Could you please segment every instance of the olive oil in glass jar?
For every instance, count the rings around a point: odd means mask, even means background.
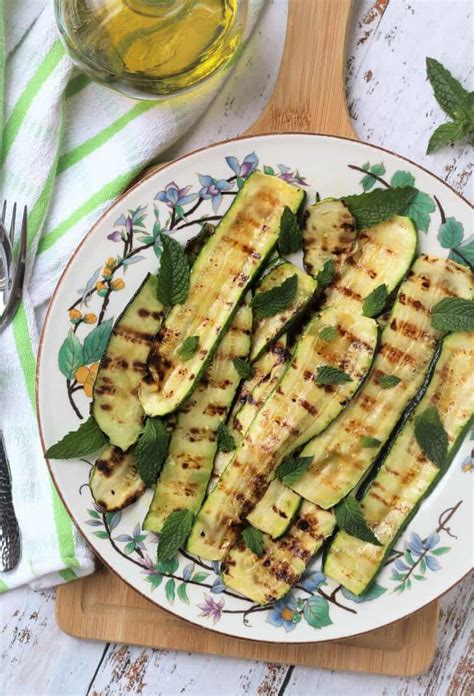
[[[54,0],[58,26],[69,53],[78,67],[92,77],[130,96],[153,99],[187,90],[208,77],[228,62],[235,53],[241,40],[246,19],[248,0]]]

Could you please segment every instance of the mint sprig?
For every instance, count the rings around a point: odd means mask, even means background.
[[[301,247],[303,238],[303,234],[296,216],[286,205],[280,220],[280,225],[278,245],[281,254],[288,254],[297,252]]]
[[[335,326],[327,326],[323,328],[319,331],[319,335],[322,340],[329,342],[334,340],[337,336],[337,330]]]
[[[254,373],[252,365],[246,360],[239,358],[233,358],[233,364],[238,374],[241,379],[250,379]]]
[[[319,367],[317,371],[316,383],[324,385],[331,385],[340,384],[345,382],[349,382],[353,381],[351,377],[344,371],[334,367],[328,365],[324,365]]]
[[[381,441],[373,437],[367,436],[361,436],[360,439],[360,443],[362,448],[375,448],[380,446],[381,442]]]
[[[448,436],[441,421],[437,408],[433,405],[419,415],[415,417],[415,436],[418,444],[425,455],[437,466],[441,469],[445,467],[449,443]]]
[[[350,535],[377,546],[383,546],[367,524],[360,503],[352,496],[348,496],[339,503],[335,508],[336,522],[338,527]]]
[[[230,431],[228,427],[225,423],[221,422],[218,427],[217,432],[217,449],[222,452],[227,453],[232,451],[236,449],[236,445],[235,440]]]
[[[307,470],[314,457],[310,456],[311,457],[289,457],[283,460],[278,466],[275,473],[284,485],[291,487]]]
[[[190,336],[185,339],[182,344],[178,352],[180,357],[183,361],[187,361],[191,359],[195,354],[198,348],[199,342],[199,336]]]
[[[394,375],[382,375],[377,379],[379,386],[383,389],[389,389],[394,387],[401,381],[400,378]]]
[[[148,417],[146,420],[144,429],[137,442],[134,451],[138,473],[146,486],[153,486],[157,479],[159,473],[167,456],[170,436],[162,420]]]
[[[194,518],[194,514],[189,510],[181,509],[172,512],[165,521],[159,540],[157,552],[157,561],[165,561],[173,559],[176,555],[178,551],[184,544],[192,529]]]
[[[60,440],[48,448],[45,453],[45,457],[53,459],[65,459],[76,458],[91,454],[108,445],[108,439],[97,424],[94,418],[91,415],[76,431],[72,431],[67,434]]]
[[[449,297],[441,300],[433,307],[431,321],[433,327],[438,330],[443,332],[462,331],[474,331],[474,300],[469,300],[461,298]]]
[[[468,137],[472,143],[474,136],[474,107],[472,94],[467,91],[439,61],[428,57],[426,61],[427,75],[434,92],[434,96],[445,113],[452,118],[452,121],[442,124],[431,135],[427,148],[427,154],[430,154],[441,147],[448,144],[460,141]]]
[[[245,544],[253,553],[259,557],[262,557],[264,553],[264,540],[262,532],[254,527],[249,525],[243,529],[242,534],[242,538]]]
[[[274,287],[265,292],[256,292],[252,301],[252,305],[254,312],[254,316],[259,319],[272,317],[286,309],[292,304],[295,298],[297,289],[298,279],[296,274],[286,279],[280,286]]]
[[[386,284],[381,284],[374,289],[363,301],[362,310],[364,316],[369,317],[374,317],[382,313],[388,298],[388,289]]]
[[[359,229],[372,227],[398,214],[403,214],[404,210],[412,199],[416,196],[418,190],[411,186],[404,186],[386,189],[381,189],[377,188],[369,192],[356,195],[347,196],[342,199],[349,209],[355,219]]]
[[[325,261],[322,269],[318,273],[316,278],[319,290],[330,285],[333,280],[335,273],[335,265],[333,259],[329,259]]]
[[[157,296],[160,302],[166,306],[170,306],[184,303],[187,297],[189,289],[190,267],[184,250],[178,242],[167,234],[162,233],[160,237],[163,249],[162,251],[159,271],[157,277]]]

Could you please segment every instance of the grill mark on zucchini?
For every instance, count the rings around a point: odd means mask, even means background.
[[[244,183],[233,203],[197,258],[191,270],[189,293],[185,303],[172,307],[164,323],[160,338],[153,347],[149,365],[157,387],[143,385],[141,392],[141,400],[148,415],[166,415],[178,409],[195,387],[219,343],[236,307],[244,294],[246,287],[258,273],[265,258],[269,256],[277,242],[281,215],[286,205],[296,213],[304,196],[304,192],[277,178],[254,172]],[[198,335],[200,350],[189,360],[184,363],[177,351],[187,337]],[[191,372],[196,376],[192,380],[186,378]],[[178,372],[184,367],[184,376]]]
[[[379,571],[397,539],[417,510],[420,504],[436,486],[448,465],[441,470],[429,460],[419,446],[414,433],[414,418],[435,404],[448,437],[448,463],[451,461],[465,433],[474,412],[474,349],[471,333],[454,333],[444,339],[442,350],[426,392],[410,418],[403,426],[364,494],[361,501],[362,510],[369,526],[382,544],[380,548],[340,531],[335,537],[325,560],[325,572],[356,594],[363,593]]]
[[[334,262],[336,274],[339,273],[347,257],[352,250],[356,239],[356,230],[355,221],[350,212],[343,202],[335,199],[325,199],[309,207],[307,212],[303,234],[303,261],[305,269],[315,278],[329,258]]]
[[[130,452],[124,453],[119,447],[110,446],[105,449],[92,468],[89,477],[89,486],[95,503],[108,512],[120,510],[135,502],[145,492],[145,486],[137,471],[133,454]]]
[[[359,437],[365,435],[376,438],[382,443],[386,442],[401,415],[420,389],[432,359],[441,334],[431,326],[431,308],[445,295],[444,286],[450,282],[450,291],[459,297],[470,298],[472,294],[472,282],[470,272],[452,261],[423,255],[417,259],[409,276],[398,291],[405,301],[396,300],[388,322],[382,334],[381,344],[372,371],[362,389],[335,424],[324,433],[305,446],[300,456],[312,456],[313,460],[304,474],[291,488],[300,495],[325,508],[334,505],[352,489],[369,469],[378,453],[379,448],[363,448]],[[394,387],[383,391],[378,382],[380,373],[398,376],[401,381]],[[416,338],[406,335],[403,328],[406,321],[420,328]],[[422,292],[424,300],[414,307],[415,302],[407,303],[404,298],[415,300]],[[430,278],[430,288],[426,291],[426,278]],[[395,329],[392,322],[395,317]]]
[[[252,326],[252,312],[249,304],[245,304],[237,311],[232,325],[238,327],[239,331],[227,331],[201,382],[179,414],[170,444],[168,456],[155,489],[155,493],[143,526],[148,530],[159,532],[165,520],[174,510],[187,509],[196,513],[200,506],[207,487],[217,446],[217,429],[231,404],[240,379],[233,363],[234,358],[246,359],[250,350],[250,337],[245,329]]]
[[[220,560],[235,541],[248,513],[263,496],[274,474],[274,470],[281,459],[325,427],[338,415],[342,408],[340,403],[351,397],[357,389],[360,375],[370,367],[377,340],[377,325],[373,320],[328,308],[309,323],[298,342],[292,359],[278,385],[255,418],[220,479],[201,509],[188,541],[189,551],[209,560]],[[317,372],[318,365],[328,364],[336,368],[343,363],[352,380],[332,387],[333,394],[328,394],[323,386],[311,379],[302,385],[301,376],[309,366]],[[327,324],[336,325],[343,324],[355,336],[359,335],[372,347],[370,352],[362,352],[341,335],[332,342],[331,354],[327,356],[327,343],[319,337],[320,327]],[[317,419],[297,402],[288,410],[288,404],[292,397],[309,400],[319,411]]]

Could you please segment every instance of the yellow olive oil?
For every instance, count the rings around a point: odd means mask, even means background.
[[[189,88],[208,77],[232,58],[240,42],[246,17],[247,0],[56,0],[56,14],[60,31],[75,62],[94,78],[107,83],[125,93],[144,98],[149,98],[176,93]]]

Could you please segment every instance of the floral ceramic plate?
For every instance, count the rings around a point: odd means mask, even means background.
[[[369,145],[332,137],[292,134],[244,138],[198,151],[168,165],[133,188],[102,217],[77,250],[58,284],[43,330],[38,369],[38,410],[43,441],[48,446],[79,425],[80,419],[87,416],[94,378],[114,321],[148,271],[156,271],[160,253],[159,233],[165,230],[182,242],[197,233],[203,221],[219,221],[247,176],[256,167],[307,189],[309,202],[320,196],[341,196],[374,188],[416,184],[419,192],[407,211],[418,227],[420,250],[465,263],[474,261],[474,237],[468,233],[472,221],[470,205],[438,179],[409,161]],[[322,574],[320,557],[314,560],[294,591],[267,609],[226,590],[219,576],[219,563],[204,562],[183,553],[170,562],[156,563],[157,537],[141,528],[153,492],[149,490],[138,502],[121,512],[104,514],[94,503],[87,485],[90,464],[85,461],[50,462],[51,473],[70,514],[98,556],[127,583],[156,604],[196,624],[235,636],[263,641],[296,642],[339,639],[377,628],[406,616],[440,596],[463,577],[470,569],[470,473],[472,469],[472,443],[466,439],[444,478],[410,523],[375,583],[363,597],[356,597]]]

